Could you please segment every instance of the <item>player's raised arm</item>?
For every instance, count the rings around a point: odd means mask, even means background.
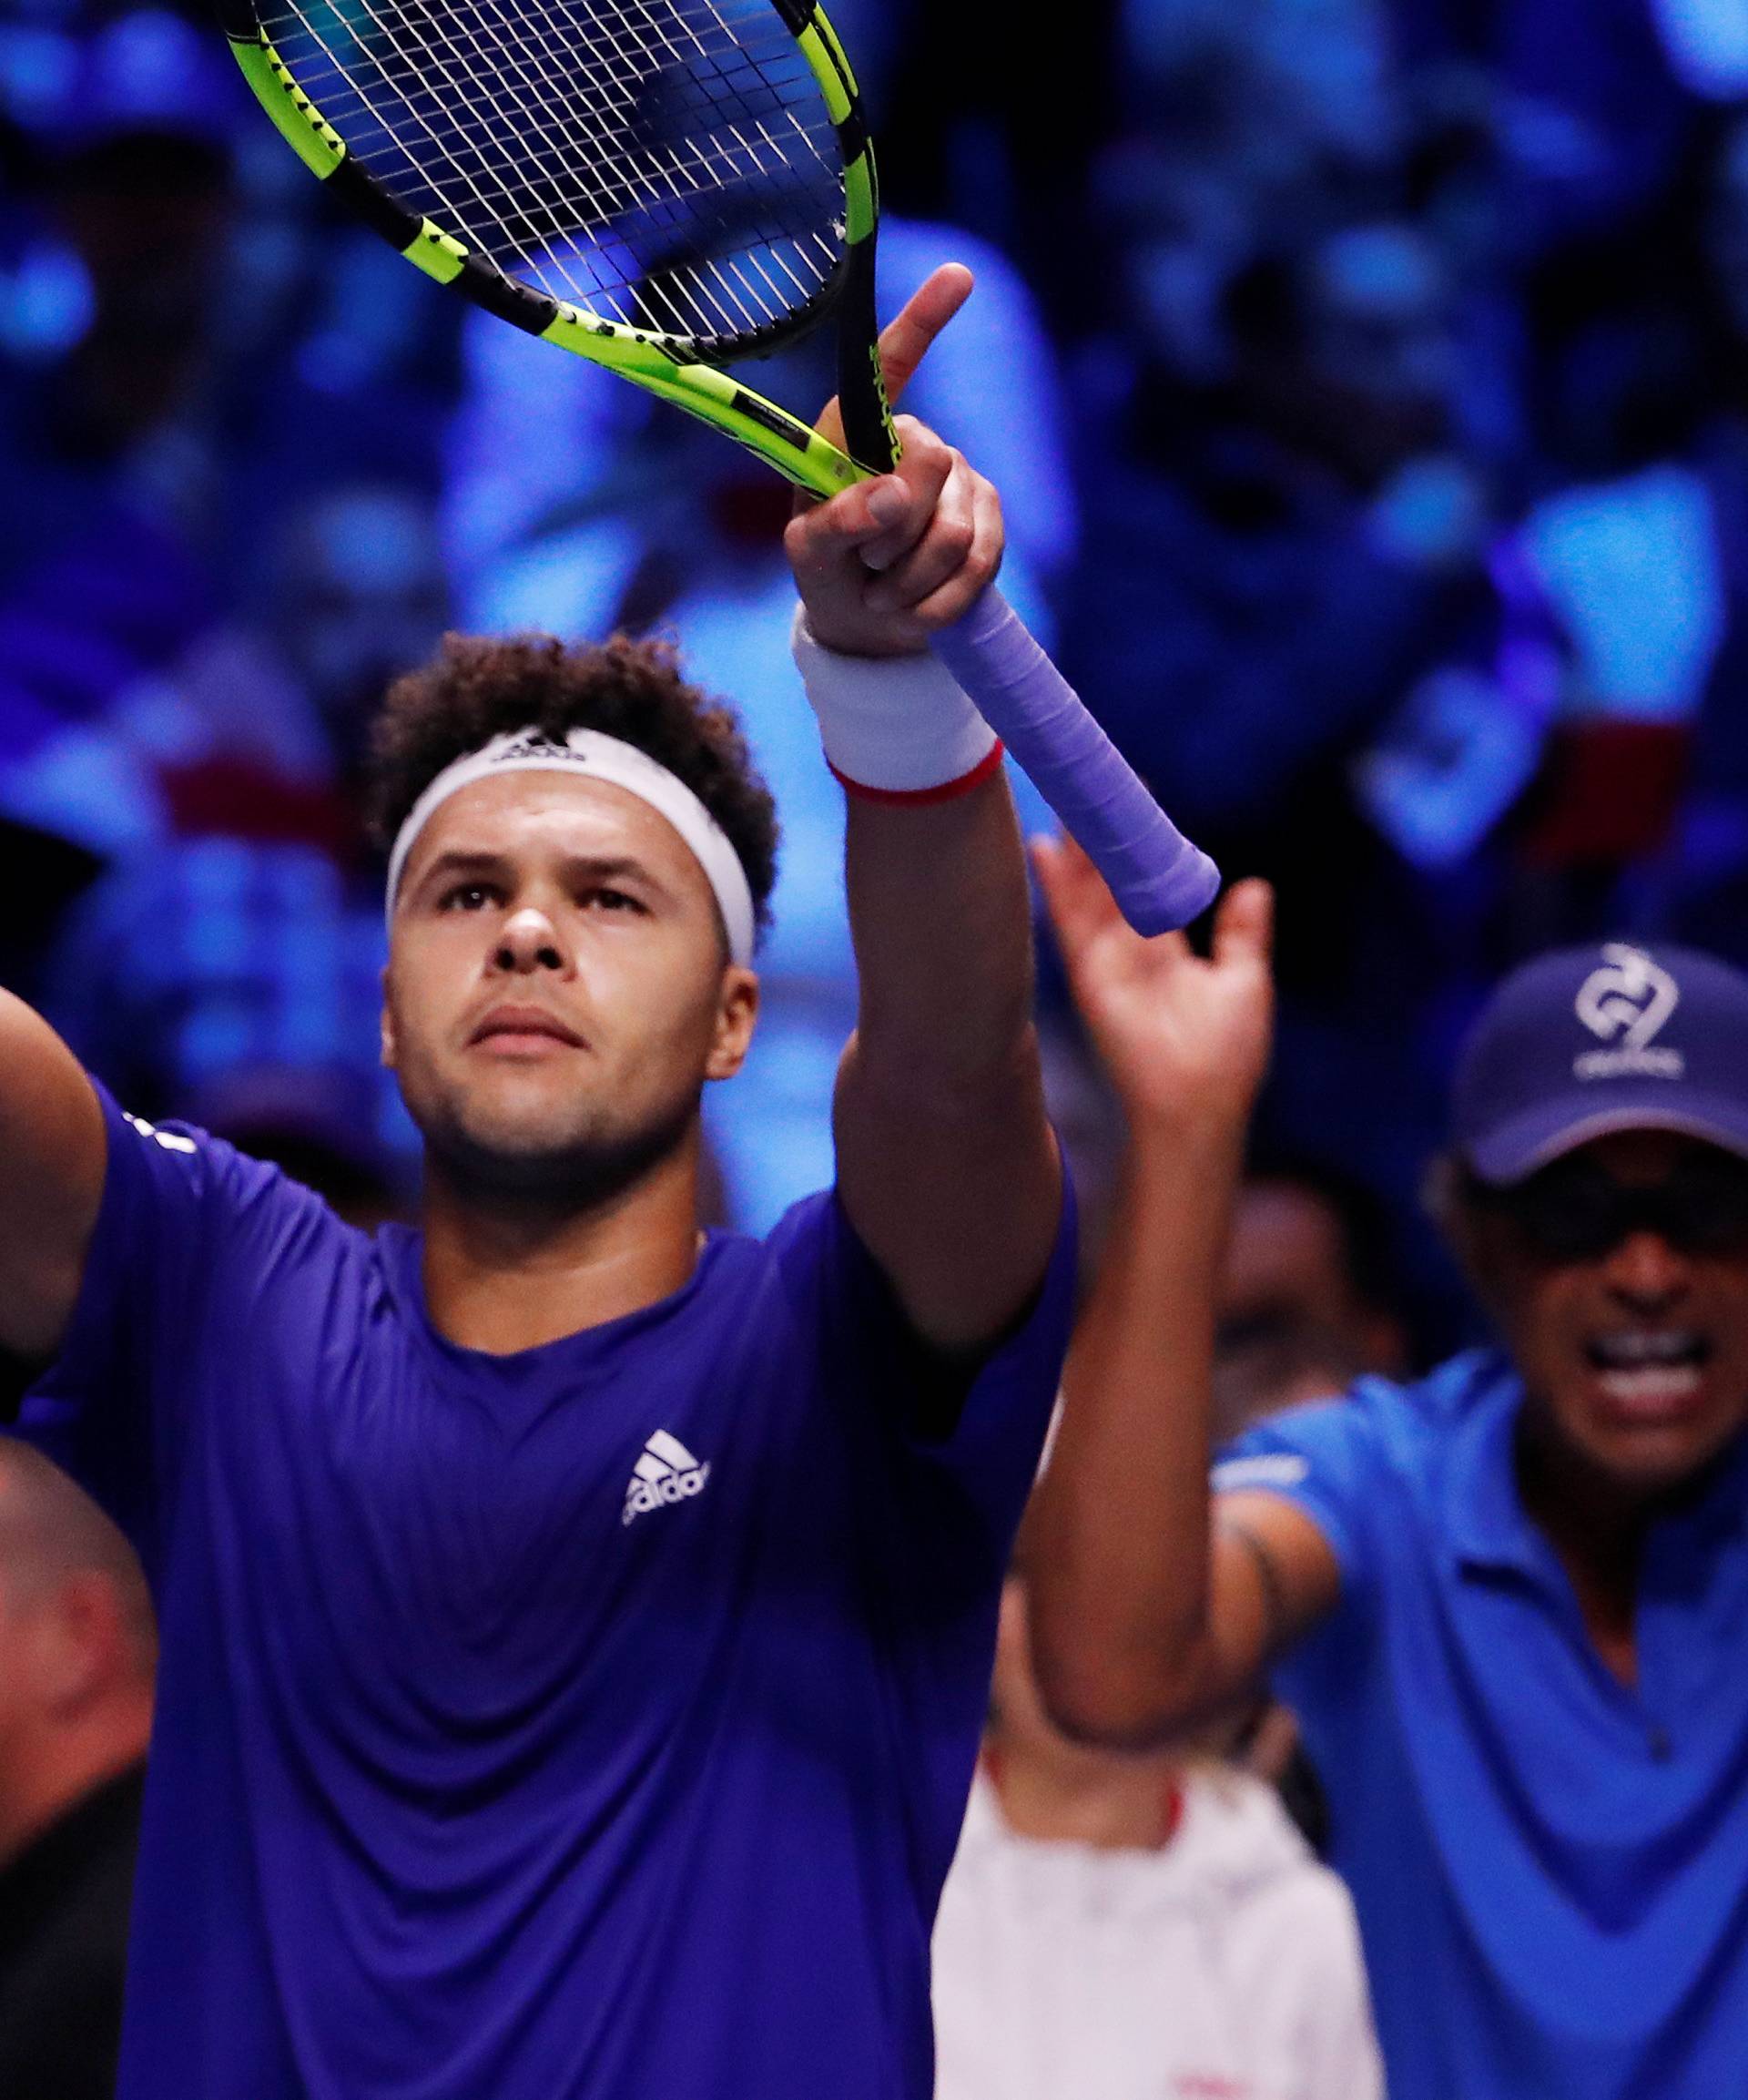
[[[1124,923],[1096,871],[1066,842],[1038,849],[1038,865],[1077,1000],[1123,1100],[1130,1130],[1122,1188],[1100,1275],[1070,1355],[1060,1431],[1033,1512],[1033,1630],[1041,1686],[1058,1721],[1085,1738],[1140,1746],[1214,1711],[1251,1686],[1271,1657],[1334,1602],[1335,1557],[1312,1520],[1280,1499],[1255,1493],[1210,1499],[1209,1476],[1215,1282],[1254,1096],[1266,1061],[1270,1030],[1269,892],[1261,883],[1239,884],[1222,903],[1210,960],[1199,960],[1180,933],[1143,941]]]
[[[938,437],[906,419],[900,468],[797,515],[788,536],[807,622],[798,645],[830,759],[849,792],[847,883],[860,985],[859,1025],[841,1069],[835,1110],[839,1190],[856,1228],[894,1285],[917,1331],[943,1351],[976,1351],[1019,1315],[1044,1271],[1060,1218],[1061,1173],[1044,1111],[1032,1020],[1032,963],[1023,850],[994,738],[926,648],[929,636],[956,619],[996,573],[1004,543],[996,490]],[[932,276],[881,339],[889,387],[894,396],[970,291],[969,272],[950,268]]]
[[[106,1141],[97,1099],[76,1060],[46,1022],[15,996],[0,990],[0,1349],[25,1360],[46,1359],[59,1344],[77,1298],[84,1256],[97,1214],[104,1180]]]

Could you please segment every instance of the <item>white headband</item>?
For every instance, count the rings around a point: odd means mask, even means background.
[[[435,777],[416,801],[396,836],[389,861],[385,911],[390,923],[409,851],[436,810],[458,791],[483,778],[521,770],[580,770],[636,796],[664,817],[694,853],[716,894],[734,962],[747,966],[753,959],[756,917],[750,888],[739,857],[722,829],[691,789],[648,754],[625,741],[588,729],[573,729],[561,743],[533,728],[497,736],[480,750],[454,760]]]

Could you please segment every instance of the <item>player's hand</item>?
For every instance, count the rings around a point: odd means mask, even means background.
[[[1181,933],[1145,938],[1128,926],[1096,869],[1072,840],[1035,841],[1034,863],[1080,1011],[1133,1121],[1241,1125],[1248,1116],[1267,1063],[1272,1034],[1273,990],[1269,966],[1274,899],[1268,884],[1255,879],[1238,883],[1223,898],[1216,915],[1211,957],[1200,959]]]
[[[896,422],[903,455],[895,472],[859,484],[824,504],[799,497],[785,544],[813,636],[824,646],[848,654],[886,656],[920,652],[933,633],[957,621],[998,571],[1006,541],[1000,501],[994,486],[936,434],[910,416]],[[896,403],[930,346],[969,298],[973,280],[963,265],[946,265],[933,272],[879,338],[889,398]],[[835,399],[820,417],[818,428],[837,444],[844,438]]]

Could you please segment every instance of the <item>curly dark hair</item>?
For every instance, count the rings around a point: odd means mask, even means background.
[[[364,778],[371,834],[386,851],[424,788],[452,761],[479,749],[498,734],[531,728],[558,740],[575,727],[596,729],[636,747],[663,765],[694,791],[730,841],[746,872],[760,927],[766,925],[776,869],[778,830],[773,797],[757,770],[734,712],[685,679],[672,644],[616,635],[603,644],[570,647],[552,637],[483,637],[450,634],[431,662],[394,681],[373,728]]]

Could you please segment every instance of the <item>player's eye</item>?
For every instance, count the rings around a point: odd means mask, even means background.
[[[439,900],[439,910],[470,912],[481,911],[497,899],[498,893],[493,885],[476,881],[456,883],[442,893]]]
[[[610,885],[600,885],[587,890],[583,900],[584,905],[610,912],[646,915],[647,907],[640,899]]]

